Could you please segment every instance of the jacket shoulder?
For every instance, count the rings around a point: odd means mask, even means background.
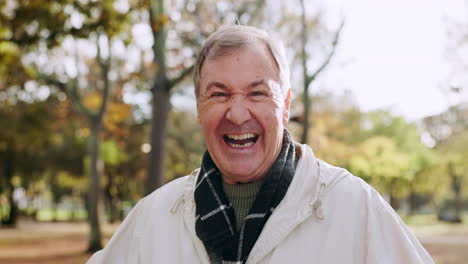
[[[170,207],[177,199],[183,195],[185,188],[187,184],[187,181],[191,175],[186,175],[188,176],[181,177],[171,181],[171,182],[167,183],[150,194],[143,198],[144,202],[146,206],[144,207]]]
[[[334,166],[326,162],[320,160],[320,166],[324,169],[322,169],[324,180],[328,182],[329,184],[328,196],[336,201],[340,201],[342,196],[342,201],[348,204],[353,203],[357,206],[362,206],[367,205],[371,207],[376,206],[380,206],[386,203],[379,193],[374,188],[361,178],[354,175],[344,168]]]

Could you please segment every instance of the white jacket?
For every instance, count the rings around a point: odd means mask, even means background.
[[[333,264],[342,263],[369,264],[377,263],[400,264],[433,263],[432,259],[394,211],[373,188],[344,169],[334,167],[315,158],[310,148],[306,145],[301,145],[302,156],[298,163],[293,180],[283,200],[270,217],[252,250],[246,263],[328,263]],[[172,181],[138,202],[103,250],[96,253],[89,259],[88,264],[102,264],[205,263],[210,263],[203,244],[195,233],[195,215],[194,188],[198,170],[188,176]]]

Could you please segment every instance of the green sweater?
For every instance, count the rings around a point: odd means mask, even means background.
[[[257,194],[259,191],[264,181],[262,179],[261,181],[249,183],[241,184],[228,184],[223,181],[223,187],[226,194],[233,207],[236,217],[236,223],[237,231],[239,232],[249,211],[252,206]]]

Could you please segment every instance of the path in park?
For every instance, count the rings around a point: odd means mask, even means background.
[[[467,263],[468,255],[468,234],[447,234],[443,235],[428,235],[419,237],[420,241],[435,260],[436,264],[462,264]]]

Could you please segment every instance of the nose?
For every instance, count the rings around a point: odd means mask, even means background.
[[[247,121],[251,119],[251,114],[244,100],[239,100],[240,98],[238,100],[234,99],[230,104],[230,108],[228,110],[226,114],[226,119],[236,125],[240,125]]]

